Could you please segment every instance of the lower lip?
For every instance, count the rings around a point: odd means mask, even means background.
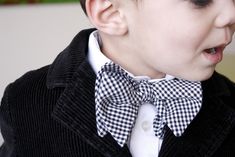
[[[224,48],[220,47],[222,48],[217,48],[216,53],[214,54],[209,54],[211,53],[204,52],[204,54],[209,61],[213,63],[211,64],[216,64],[222,61],[223,57],[223,52]]]

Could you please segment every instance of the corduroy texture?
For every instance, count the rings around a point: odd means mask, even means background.
[[[86,56],[88,39],[89,35],[93,30],[86,30],[78,34],[71,43],[57,58],[53,64],[34,71],[29,72],[8,86],[1,103],[0,112],[0,124],[2,133],[5,141],[0,150],[0,157],[131,157],[130,153],[126,145],[122,148],[118,146],[114,139],[108,134],[103,138],[99,137],[97,133],[95,121],[95,109],[94,96],[95,74],[87,60]],[[169,129],[167,129],[160,152],[159,157],[235,157],[235,85],[224,77],[216,73],[212,77],[212,78],[202,83],[203,91],[203,102],[202,107],[199,113],[189,126],[181,137],[175,137]]]
[[[72,157],[83,156],[83,154],[87,154],[89,156],[101,156],[92,148],[78,136],[52,119],[51,115],[53,108],[64,89],[65,88],[56,88],[52,90],[48,90],[45,85],[47,71],[48,67],[36,71],[29,73],[9,87],[6,92],[10,92],[12,96],[10,96],[2,102],[2,107],[6,109],[1,109],[1,113],[10,116],[11,114],[11,118],[5,116],[2,118],[7,118],[8,124],[10,124],[13,130],[13,134],[9,135],[9,131],[11,131],[7,129],[2,131],[7,142],[13,140],[11,148],[15,147],[14,152],[17,156],[24,157]],[[6,142],[1,149],[2,152],[5,149],[9,149]],[[15,106],[9,106],[8,110],[6,107],[8,103]],[[3,157],[4,156],[0,152],[0,156]],[[1,128],[5,129],[4,124]],[[6,100],[10,100],[7,103]]]

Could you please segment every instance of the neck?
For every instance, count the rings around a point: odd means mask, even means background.
[[[134,45],[128,45],[126,39],[121,39],[118,37],[111,37],[101,34],[102,43],[101,50],[104,55],[117,64],[135,76],[147,76],[151,78],[152,79],[157,79],[165,77],[166,74],[156,70],[156,69],[151,68],[149,64],[144,62],[140,56],[136,53],[134,52],[138,52],[132,46]]]

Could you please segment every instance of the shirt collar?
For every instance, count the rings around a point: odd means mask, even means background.
[[[88,45],[88,60],[90,63],[92,67],[96,74],[98,73],[98,72],[104,64],[111,61],[111,60],[104,55],[101,51],[100,48],[102,44],[102,42],[97,30],[93,32],[90,35]]]
[[[100,70],[103,65],[109,62],[111,62],[111,60],[104,55],[101,51],[100,47],[102,46],[102,41],[99,35],[98,30],[94,30],[90,35],[88,45],[88,60],[90,63],[92,67],[96,74],[97,74],[99,70]],[[127,71],[124,69],[127,73],[135,79],[138,80],[146,79],[152,82],[156,82],[165,79],[169,80],[174,78],[174,77],[170,75],[166,75],[165,78],[157,79],[150,79],[150,77],[146,76],[135,76],[131,73]]]

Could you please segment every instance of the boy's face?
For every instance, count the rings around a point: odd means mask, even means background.
[[[223,55],[222,52],[226,45],[231,42],[234,31],[232,26],[235,22],[235,5],[233,0],[140,0],[136,6],[132,0],[125,0],[123,6],[126,16],[126,21],[128,21],[128,37],[132,46],[128,53],[133,51],[134,56],[143,70],[145,67],[147,71],[167,73],[174,76],[190,80],[204,80],[211,76],[215,68],[215,65],[221,61]]]

